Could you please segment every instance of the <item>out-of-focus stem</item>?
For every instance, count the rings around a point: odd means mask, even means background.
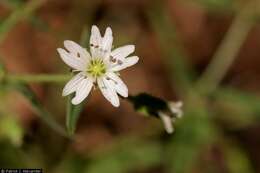
[[[226,35],[221,44],[214,55],[212,60],[201,77],[198,81],[197,86],[200,91],[204,92],[209,93],[215,89],[219,84],[223,78],[234,61],[240,49],[252,27],[254,23],[253,24],[252,16],[254,15],[255,11],[254,7],[252,2],[251,2],[246,6],[238,13],[230,27]]]
[[[20,20],[28,18],[32,13],[42,5],[45,1],[46,0],[32,0],[23,6],[24,7],[19,8],[12,13],[0,26],[0,42],[2,42],[5,38],[9,30],[10,31]]]
[[[17,82],[30,83],[57,83],[61,82],[62,83],[68,81],[71,77],[71,75],[69,74],[65,74],[31,74],[17,75],[11,74],[6,74],[5,78],[4,76],[5,81],[13,83]]]

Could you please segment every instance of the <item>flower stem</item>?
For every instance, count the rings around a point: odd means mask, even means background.
[[[255,13],[253,3],[249,3],[238,13],[230,27],[227,33],[220,46],[217,50],[212,60],[201,77],[198,81],[197,86],[199,90],[205,92],[209,93],[217,88],[220,83],[230,67],[233,63],[242,45],[246,39],[253,25],[252,17]]]
[[[7,82],[16,83],[14,82],[32,83],[62,83],[68,81],[71,77],[71,75],[69,74],[34,74],[36,75],[30,74],[15,75],[13,74],[6,74],[5,79]]]

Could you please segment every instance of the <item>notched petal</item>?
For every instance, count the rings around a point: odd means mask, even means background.
[[[93,80],[90,78],[85,78],[87,79],[83,79],[80,83],[77,89],[75,97],[72,100],[72,104],[77,105],[81,103],[89,94],[93,86]]]
[[[63,49],[62,48],[58,48],[57,50],[61,58],[66,64],[74,69],[79,70],[84,70],[85,65],[83,61],[78,58],[74,57],[74,56]]]
[[[133,45],[127,45],[125,46],[124,46],[117,48],[111,52],[111,55],[113,58],[121,60],[125,58],[129,55],[134,52],[135,48],[135,46]]]
[[[97,82],[98,82],[98,87],[99,85],[100,90],[105,98],[115,107],[119,107],[120,104],[118,96],[116,93],[116,92],[112,87],[110,83],[105,80],[103,79],[105,78],[99,78]]]
[[[129,57],[124,60],[123,63],[118,64],[110,69],[112,71],[119,71],[131,66],[135,65],[139,60],[139,57],[135,56],[131,56],[133,57]]]

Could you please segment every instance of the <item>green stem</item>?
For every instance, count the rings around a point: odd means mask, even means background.
[[[197,86],[199,90],[205,92],[205,91],[208,93],[216,89],[217,87],[220,83],[230,67],[233,63],[242,45],[246,39],[253,25],[252,17],[254,10],[252,10],[253,7],[251,3],[250,3],[241,10],[236,17],[231,25],[231,26],[220,46],[217,50],[212,60],[201,77],[198,81]]]
[[[51,83],[55,82],[60,83],[68,81],[71,77],[71,75],[69,74],[35,74],[36,75],[30,74],[17,75],[11,74],[5,74],[7,75],[3,78],[7,81],[13,83],[17,82],[30,83]]]
[[[2,42],[5,38],[7,35],[8,31],[10,31],[20,20],[28,18],[32,13],[42,5],[45,0],[31,0],[23,7],[16,10],[0,25],[0,42]]]

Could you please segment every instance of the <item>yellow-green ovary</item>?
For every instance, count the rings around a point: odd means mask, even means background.
[[[99,77],[105,74],[106,72],[106,67],[102,59],[94,59],[96,60],[91,60],[88,66],[87,67],[87,72],[94,77]]]

